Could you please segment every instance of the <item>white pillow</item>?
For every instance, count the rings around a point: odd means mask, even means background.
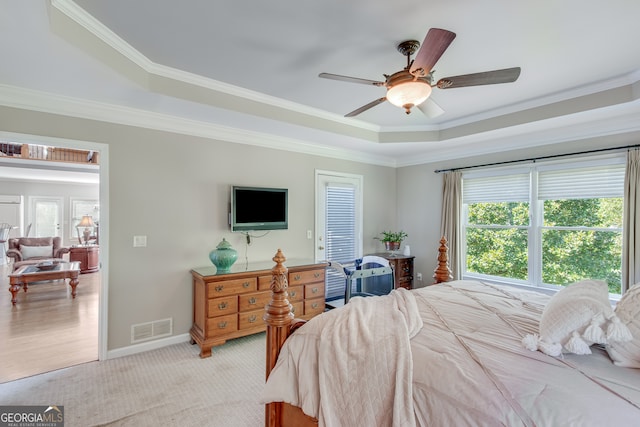
[[[605,282],[597,280],[585,280],[569,285],[562,289],[551,298],[543,311],[539,327],[539,335],[527,335],[522,342],[525,347],[533,351],[539,350],[551,356],[559,356],[563,353],[591,354],[590,346],[595,343],[605,344],[607,340],[622,339],[629,339],[629,332],[617,319],[609,301],[608,287]]]
[[[631,341],[625,342],[612,342],[607,346],[607,350],[611,358],[617,366],[636,368],[640,368],[640,284],[634,284],[623,296],[616,306],[615,312],[621,322],[627,326],[630,332],[633,337]]]
[[[53,253],[53,249],[52,245],[46,246],[31,246],[21,245],[20,250],[23,260],[33,258],[52,257]]]

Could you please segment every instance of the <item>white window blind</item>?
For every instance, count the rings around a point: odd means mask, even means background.
[[[507,175],[467,178],[463,179],[463,203],[468,204],[484,202],[525,202],[529,200],[530,194],[530,176],[528,172],[526,173]]]
[[[328,187],[326,192],[327,200],[327,234],[326,241],[327,259],[341,262],[352,261],[356,258],[355,249],[356,227],[355,208],[355,189],[351,187],[344,187]]]
[[[539,172],[538,183],[538,200],[579,199],[617,197],[623,197],[624,185],[625,167],[622,163],[585,168],[544,171]]]
[[[330,185],[326,188],[326,255],[328,260],[344,263],[353,262],[356,258],[356,241],[357,237],[356,222],[356,189],[350,185],[340,184]],[[326,295],[327,300],[344,297],[345,286],[346,282],[343,276],[332,270],[328,270],[326,280],[327,284]]]

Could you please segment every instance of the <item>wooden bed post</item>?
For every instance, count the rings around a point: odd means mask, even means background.
[[[453,279],[449,266],[448,261],[448,252],[447,239],[443,236],[440,240],[439,252],[438,259],[438,266],[434,272],[435,284],[439,283],[446,282]]]
[[[279,248],[273,259],[276,264],[272,269],[272,275],[271,286],[272,296],[271,301],[265,306],[265,314],[263,318],[266,323],[266,337],[267,343],[266,366],[266,376],[267,378],[275,365],[281,348],[285,341],[289,333],[289,328],[294,318],[288,298],[287,288],[288,284],[287,274],[289,269],[282,264],[287,260]],[[265,426],[278,426],[280,422],[282,414],[282,404],[281,402],[267,404],[265,410]]]

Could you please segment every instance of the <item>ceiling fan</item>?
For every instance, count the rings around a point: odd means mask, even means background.
[[[433,67],[457,35],[447,30],[432,27],[428,32],[420,49],[420,43],[415,40],[403,41],[397,46],[397,50],[407,57],[407,66],[402,70],[390,75],[384,74],[385,81],[377,81],[328,73],[320,73],[318,77],[369,85],[386,87],[387,91],[386,96],[375,100],[345,115],[345,117],[353,117],[373,107],[386,101],[404,109],[406,114],[411,114],[411,107],[417,107],[429,117],[435,117],[445,112],[433,100],[429,99],[434,86],[440,89],[447,89],[463,87],[514,82],[518,79],[521,69],[517,67],[463,75],[441,78],[433,85]],[[417,50],[415,58],[412,62],[411,57]]]

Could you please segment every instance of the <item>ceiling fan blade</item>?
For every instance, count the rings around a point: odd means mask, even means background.
[[[336,80],[349,82],[369,85],[378,86],[384,86],[385,82],[371,80],[353,77],[334,74],[326,73],[319,73],[319,77],[323,78]]]
[[[409,72],[420,77],[426,77],[442,55],[456,37],[456,34],[447,30],[436,28],[431,28],[428,32],[422,44],[420,49],[417,53]]]
[[[443,115],[444,111],[432,98],[428,98],[428,99],[417,107],[426,117],[430,118],[434,118]]]
[[[515,82],[518,78],[521,71],[520,66],[512,68],[490,71],[457,76],[447,77],[441,79],[437,82],[436,86],[441,89],[455,88],[473,86],[497,84]]]
[[[386,97],[382,97],[367,104],[345,115],[345,117],[353,117],[377,105],[385,101],[386,101]]]

